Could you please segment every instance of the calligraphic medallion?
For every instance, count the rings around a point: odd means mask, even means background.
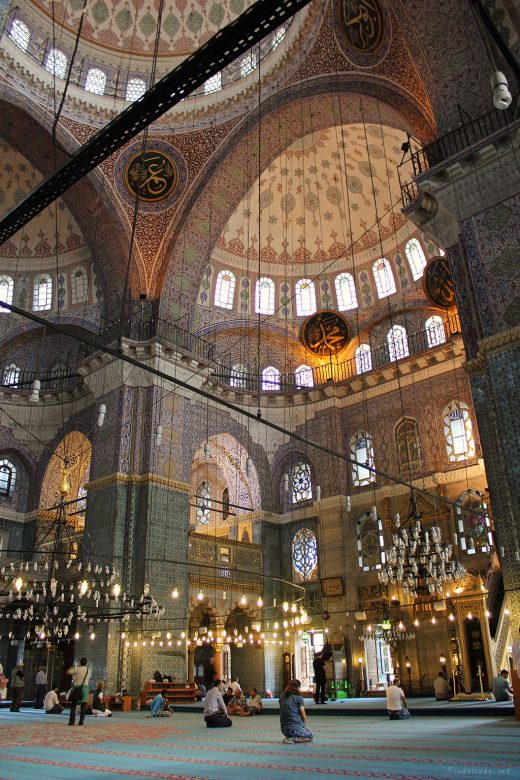
[[[346,348],[349,342],[349,329],[347,321],[338,312],[330,310],[320,310],[309,318],[302,324],[300,332],[300,339],[305,347],[314,355],[320,357],[330,357],[338,354]]]
[[[453,308],[456,304],[454,287],[449,262],[447,256],[437,256],[430,259],[424,271],[423,278],[423,288],[426,295],[433,304],[439,307],[447,309]]]
[[[381,10],[377,0],[339,0],[339,13],[344,32],[351,45],[356,49],[365,52],[375,51],[381,43],[383,35],[383,20]]]
[[[115,166],[114,177],[119,195],[127,205],[133,208],[138,196],[140,210],[147,212],[163,211],[175,205],[184,191],[187,181],[187,167],[183,157],[177,149],[170,144],[159,139],[155,138],[146,149],[142,149],[142,141],[135,142],[126,147],[117,160]]]
[[[164,201],[175,188],[178,180],[178,170],[172,158],[160,149],[150,148],[134,154],[126,164],[124,172],[124,184],[130,193],[147,203],[154,203]]]

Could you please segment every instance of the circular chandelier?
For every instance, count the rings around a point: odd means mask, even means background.
[[[466,571],[462,564],[453,557],[453,545],[444,541],[439,526],[433,526],[428,529],[422,527],[420,514],[417,509],[416,496],[412,490],[410,501],[411,508],[408,518],[409,524],[407,528],[401,527],[398,514],[395,520],[395,529],[392,535],[393,545],[385,551],[385,561],[378,575],[380,582],[386,585],[389,583],[401,585],[405,594],[416,598],[422,596],[431,596],[442,593],[444,583],[451,583],[460,579],[465,575]]]

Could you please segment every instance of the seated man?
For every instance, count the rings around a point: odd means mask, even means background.
[[[45,714],[61,714],[65,708],[59,703],[59,687],[56,687],[47,693],[44,699],[44,706]]]
[[[214,728],[233,726],[231,720],[228,716],[228,712],[220,690],[221,681],[216,679],[212,688],[206,694],[204,706],[204,717],[207,727]]]
[[[251,716],[260,714],[262,711],[262,700],[256,688],[251,688],[250,692],[250,696],[247,711],[247,715]]]
[[[446,701],[450,699],[451,695],[451,690],[448,682],[445,677],[443,672],[441,671],[438,676],[434,681],[433,687],[434,689],[434,694],[437,701]]]
[[[387,707],[389,718],[393,720],[398,719],[407,719],[411,717],[407,708],[407,704],[404,692],[400,686],[400,680],[398,677],[394,677],[392,684],[386,688]]]
[[[168,689],[164,689],[156,695],[151,704],[150,709],[151,715],[152,717],[171,716],[173,709],[168,703]]]
[[[493,694],[497,702],[502,701],[513,701],[513,689],[508,680],[509,673],[507,669],[502,669],[499,675],[493,678],[492,685]]]
[[[106,699],[104,690],[105,688],[105,682],[101,680],[97,683],[97,687],[93,694],[92,707],[92,714],[97,716],[106,717],[112,717],[112,712],[106,707]]]
[[[226,705],[227,706],[228,706],[234,697],[234,693],[232,688],[229,685],[226,691],[223,695],[223,699]]]
[[[240,688],[237,688],[231,700],[227,706],[228,712],[231,716],[232,715],[244,716],[248,714],[246,702],[245,697]]]

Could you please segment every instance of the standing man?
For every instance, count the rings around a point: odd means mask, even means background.
[[[220,679],[216,679],[212,688],[206,694],[204,706],[204,719],[208,728],[216,728],[232,726],[232,722],[228,715],[227,709],[220,690],[221,683]]]
[[[398,677],[394,677],[393,683],[386,688],[387,707],[389,718],[393,720],[398,719],[409,719],[411,716],[407,708],[407,702],[404,692],[400,686],[400,680]]]
[[[44,701],[45,695],[47,691],[47,679],[45,670],[45,666],[40,666],[35,678],[36,686],[34,708],[37,709],[42,709],[44,706]]]
[[[325,668],[325,660],[322,652],[316,653],[313,662],[313,666],[316,682],[315,694],[314,699],[316,704],[326,704],[326,684],[327,682]]]
[[[19,712],[23,702],[24,684],[24,666],[23,662],[18,662],[12,673],[11,679],[12,699],[10,709],[11,712]]]

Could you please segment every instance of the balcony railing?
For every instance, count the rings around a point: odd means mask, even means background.
[[[82,378],[77,371],[66,369],[65,370],[41,372],[31,371],[4,371],[2,375],[0,388],[17,391],[31,391],[35,378],[41,382],[40,391],[62,391],[69,390],[81,384]]]

